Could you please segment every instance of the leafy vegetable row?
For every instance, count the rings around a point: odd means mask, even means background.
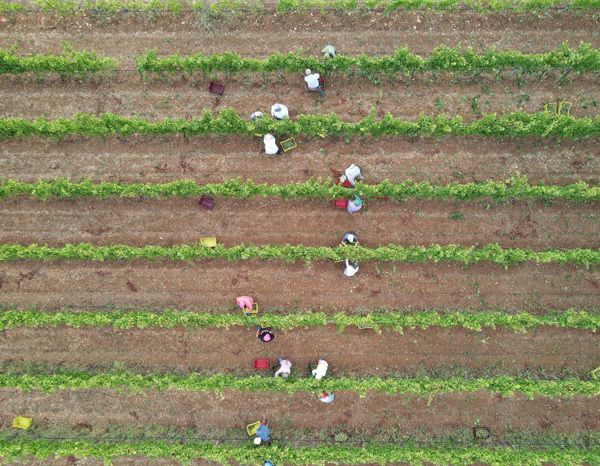
[[[225,109],[215,118],[210,110],[204,110],[201,118],[186,119],[182,118],[177,119],[167,118],[163,121],[151,122],[141,117],[130,118],[109,113],[95,115],[78,113],[69,118],[58,118],[54,121],[39,117],[33,121],[20,118],[0,118],[0,140],[11,138],[22,138],[34,135],[59,139],[68,135],[79,134],[94,137],[101,137],[111,135],[128,136],[138,134],[158,136],[162,135],[181,134],[188,136],[238,134],[248,136],[260,136],[267,133],[280,135],[301,134],[324,137],[328,135],[343,136],[404,136],[439,137],[447,135],[493,137],[503,138],[532,136],[577,139],[600,135],[600,114],[594,118],[578,118],[562,115],[548,115],[544,112],[532,113],[516,112],[503,115],[487,114],[478,120],[464,124],[461,116],[450,117],[446,115],[435,116],[422,114],[414,121],[401,120],[388,113],[380,120],[376,120],[374,111],[358,122],[344,122],[335,114],[300,114],[295,120],[287,119],[279,121],[267,116],[252,122],[245,116],[240,116],[232,109]]]
[[[108,464],[120,457],[141,455],[153,459],[165,457],[178,461],[185,466],[195,459],[218,462],[226,466],[232,461],[238,464],[247,465],[262,464],[267,458],[274,464],[294,466],[336,464],[369,464],[410,463],[414,465],[431,464],[441,465],[482,463],[487,464],[525,464],[535,466],[551,463],[556,464],[600,464],[600,449],[593,447],[589,449],[567,448],[533,449],[453,447],[434,448],[411,445],[380,444],[373,442],[361,447],[341,445],[323,445],[295,448],[288,445],[278,445],[274,448],[255,448],[250,444],[233,446],[224,444],[217,446],[213,443],[188,441],[184,443],[159,440],[148,440],[132,442],[116,441],[101,443],[85,439],[56,441],[41,439],[31,440],[19,439],[10,441],[0,441],[0,456],[11,462],[29,456],[40,459],[60,457],[91,458],[103,459]]]
[[[466,379],[457,377],[446,379],[431,379],[427,378],[409,379],[369,377],[361,378],[348,377],[317,379],[311,377],[299,379],[291,376],[288,380],[271,377],[254,376],[241,378],[230,375],[219,374],[205,376],[195,373],[185,376],[169,374],[157,374],[143,375],[126,372],[111,374],[94,374],[83,372],[62,372],[50,375],[36,373],[28,374],[0,373],[0,387],[16,388],[24,391],[39,390],[47,394],[62,389],[106,388],[121,391],[125,389],[130,393],[139,393],[149,390],[162,391],[172,389],[222,393],[225,389],[255,392],[286,392],[292,394],[299,391],[337,391],[344,390],[356,392],[363,396],[370,390],[392,395],[400,393],[409,393],[421,398],[443,393],[473,392],[483,390],[506,397],[512,396],[516,392],[522,393],[532,400],[535,396],[556,397],[571,397],[575,395],[591,397],[600,395],[600,380],[586,381],[572,378],[557,380],[540,380],[520,379],[506,376],[495,378]]]
[[[275,7],[277,11],[316,9],[326,10],[330,9],[361,10],[381,9],[387,13],[398,9],[416,9],[448,11],[452,12],[460,8],[466,8],[481,12],[503,11],[507,9],[518,12],[554,8],[596,9],[600,7],[599,0],[572,0],[568,2],[561,0],[530,0],[526,1],[504,0],[366,0],[360,1],[356,0],[277,0]],[[52,11],[64,15],[81,13],[86,10],[113,12],[125,11],[166,12],[177,14],[185,10],[200,11],[229,11],[238,12],[247,10],[258,11],[273,8],[273,4],[265,4],[260,0],[218,0],[214,2],[204,2],[200,0],[192,0],[188,2],[181,0],[151,0],[147,2],[136,0],[33,0],[32,4],[47,12]]]
[[[447,328],[460,327],[481,332],[482,327],[506,327],[518,332],[524,332],[535,329],[539,326],[546,326],[587,329],[595,332],[600,325],[600,315],[581,310],[571,309],[563,312],[540,316],[524,312],[516,314],[508,314],[500,312],[482,313],[475,313],[464,310],[442,313],[435,311],[399,312],[361,316],[339,313],[334,316],[309,312],[301,314],[275,315],[262,313],[260,317],[244,316],[239,313],[233,314],[200,314],[188,311],[166,310],[162,313],[140,310],[128,312],[121,311],[101,312],[75,312],[67,310],[54,313],[31,310],[7,310],[0,313],[0,331],[18,327],[35,327],[64,325],[75,328],[86,326],[100,327],[107,324],[119,329],[155,327],[168,328],[183,326],[189,330],[195,330],[209,328],[228,328],[235,325],[243,326],[262,325],[283,330],[313,326],[323,326],[333,322],[341,333],[347,326],[353,325],[363,328],[372,328],[379,334],[382,328],[391,329],[403,333],[403,327],[428,329],[431,325]]]
[[[399,73],[434,71],[463,72],[479,72],[486,69],[518,68],[522,71],[534,71],[547,68],[569,70],[581,73],[600,70],[600,50],[592,49],[590,44],[581,43],[577,49],[570,49],[566,41],[558,49],[542,54],[524,54],[518,51],[498,51],[492,47],[482,54],[477,54],[470,48],[438,46],[429,56],[423,57],[410,53],[407,48],[397,49],[393,55],[374,57],[363,54],[358,58],[340,55],[330,60],[323,60],[312,57],[304,57],[292,52],[285,55],[277,52],[266,59],[244,59],[240,55],[228,52],[209,55],[197,54],[189,56],[174,55],[164,58],[158,58],[156,50],[151,50],[134,58],[136,69],[141,74],[166,72],[170,73],[181,72],[192,74],[196,71],[211,72],[221,71],[229,73],[246,72],[272,72],[281,70],[292,73],[302,71],[307,68],[316,69],[322,72],[345,72],[359,70],[364,72]],[[59,57],[50,53],[21,58],[16,55],[14,46],[11,50],[0,49],[0,73],[21,74],[27,72],[54,72],[63,75],[83,75],[96,72],[116,70],[119,64],[116,60],[97,56],[95,52],[86,51],[77,52],[63,41],[64,52]]]
[[[149,245],[142,247],[135,247],[124,245],[94,246],[88,243],[68,244],[61,248],[35,245],[24,246],[16,244],[0,244],[0,262],[24,259],[70,259],[99,261],[116,260],[148,259],[153,260],[159,259],[182,260],[190,262],[194,259],[214,258],[232,261],[252,259],[274,259],[290,262],[304,260],[308,265],[313,260],[324,260],[343,261],[347,258],[360,261],[395,261],[409,263],[439,262],[443,261],[468,264],[475,264],[484,261],[500,264],[505,268],[528,261],[540,263],[556,262],[560,264],[570,263],[581,264],[587,267],[600,263],[600,250],[581,249],[558,250],[549,248],[540,252],[518,249],[506,249],[496,244],[488,244],[479,249],[458,245],[406,246],[395,245],[381,246],[373,249],[360,246],[349,248],[338,246],[334,248],[328,247],[309,247],[301,245],[269,246],[240,245],[228,248],[220,244],[213,248],[204,246],[198,243],[168,246]]]
[[[63,42],[63,53],[57,56],[50,53],[43,55],[32,55],[23,58],[16,56],[14,52],[15,48],[8,50],[0,49],[0,74],[20,74],[28,72],[43,73],[52,72],[60,74],[62,76],[74,75],[83,76],[89,73],[94,73],[102,71],[112,71],[119,65],[118,61],[111,58],[100,57],[93,51],[88,51],[78,52],[74,50],[65,42]]]
[[[365,72],[379,72],[384,74],[435,71],[460,72],[477,72],[488,69],[519,68],[523,71],[533,71],[550,68],[576,71],[580,73],[600,70],[600,50],[592,49],[590,44],[581,43],[577,49],[570,49],[566,41],[558,49],[542,54],[524,54],[518,51],[497,51],[494,46],[482,54],[474,53],[471,47],[464,49],[459,45],[453,48],[442,45],[434,49],[429,56],[423,57],[410,53],[407,47],[397,49],[393,55],[374,57],[363,54],[357,58],[341,55],[329,60],[323,60],[313,57],[304,57],[292,52],[285,55],[277,52],[266,59],[244,59],[238,54],[228,52],[209,55],[198,54],[187,56],[174,55],[158,59],[156,50],[148,50],[145,55],[139,55],[134,58],[137,71],[144,75],[149,72],[183,72],[191,74],[195,71],[211,72],[220,71],[232,74],[239,72],[271,72],[283,70],[289,73],[303,71],[307,68],[315,69],[321,72],[345,72],[359,70]]]
[[[0,200],[10,196],[27,195],[35,196],[41,199],[56,198],[97,198],[143,196],[160,198],[202,195],[248,199],[255,196],[276,197],[286,199],[305,199],[309,198],[328,199],[346,198],[351,194],[356,194],[365,199],[373,199],[378,196],[396,199],[411,197],[422,199],[438,199],[445,200],[451,198],[462,201],[468,201],[484,197],[496,200],[517,199],[562,199],[576,201],[594,201],[600,199],[600,186],[592,187],[582,181],[567,186],[548,186],[541,182],[536,185],[528,185],[526,176],[509,178],[504,181],[491,181],[462,183],[454,182],[443,185],[427,181],[415,182],[409,179],[399,183],[391,183],[388,179],[376,185],[358,183],[355,189],[350,190],[334,183],[330,178],[325,181],[318,179],[284,185],[255,184],[252,180],[233,179],[225,180],[218,184],[199,185],[192,180],[181,180],[159,184],[146,183],[124,184],[118,181],[95,184],[88,180],[75,182],[62,178],[31,183],[25,183],[12,179],[0,180]]]

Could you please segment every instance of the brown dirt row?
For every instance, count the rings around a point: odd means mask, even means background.
[[[209,212],[197,206],[197,198],[182,198],[136,200],[113,198],[102,200],[43,201],[38,199],[21,197],[0,202],[0,215],[4,220],[0,226],[0,235],[5,243],[30,244],[34,243],[60,247],[67,243],[126,244],[134,246],[179,244],[197,242],[200,237],[217,237],[218,242],[229,247],[242,243],[259,245],[278,244],[302,244],[306,246],[337,246],[346,231],[356,232],[362,244],[371,247],[381,244],[415,244],[427,246],[434,244],[461,244],[467,246],[497,243],[504,247],[540,250],[547,248],[597,248],[600,244],[600,237],[596,223],[598,219],[598,207],[594,204],[575,205],[561,201],[549,206],[527,201],[516,201],[505,203],[460,203],[412,200],[398,203],[384,200],[367,201],[359,214],[350,215],[344,210],[334,208],[332,201],[319,200],[301,201],[288,201],[258,197],[248,200],[218,199],[215,208]],[[462,219],[450,218],[461,213]]]
[[[99,426],[114,425],[184,425],[188,427],[207,426],[214,428],[236,428],[243,432],[244,426],[261,418],[269,418],[272,438],[277,439],[279,429],[292,426],[295,430],[327,428],[343,424],[349,429],[368,427],[395,428],[404,434],[419,432],[433,434],[445,429],[469,429],[478,422],[498,432],[510,427],[517,430],[552,428],[564,434],[587,432],[600,426],[600,408],[596,399],[577,396],[565,400],[540,397],[530,400],[517,393],[508,398],[483,392],[440,394],[428,399],[418,399],[411,395],[392,396],[371,392],[364,398],[353,392],[339,391],[333,403],[325,405],[318,401],[317,393],[297,393],[293,395],[274,393],[244,393],[226,390],[224,394],[170,390],[160,393],[151,391],[144,394],[128,395],[105,389],[62,390],[46,395],[36,390],[29,393],[13,389],[1,389],[0,394],[3,410],[0,420],[6,425],[17,415],[31,417],[40,423],[64,427],[84,424],[92,427],[91,436]]]
[[[208,92],[209,77],[183,82],[180,77],[170,78],[168,83],[157,81],[144,85],[139,75],[128,73],[117,76],[114,81],[99,79],[88,81],[77,78],[61,81],[59,77],[36,81],[32,78],[8,77],[0,79],[0,116],[33,119],[44,115],[48,118],[69,117],[76,113],[97,113],[110,112],[126,116],[134,114],[156,121],[169,117],[193,118],[207,109],[217,112],[232,107],[239,113],[248,116],[258,108],[267,113],[273,103],[280,102],[288,105],[292,119],[298,114],[324,114],[335,113],[345,121],[357,121],[365,117],[375,108],[378,119],[388,112],[398,118],[413,120],[421,113],[436,114],[443,112],[462,115],[465,122],[477,120],[482,113],[500,113],[521,110],[531,113],[540,111],[545,103],[560,100],[573,102],[571,114],[577,117],[593,117],[598,114],[599,95],[593,91],[597,78],[588,74],[565,86],[557,86],[556,76],[539,83],[531,78],[522,86],[510,79],[498,82],[493,80],[450,85],[451,75],[435,83],[414,80],[407,86],[402,79],[391,84],[390,78],[381,77],[382,86],[370,83],[368,79],[335,75],[327,79],[325,99],[316,99],[317,94],[306,95],[302,75],[267,75],[268,82],[259,74],[240,76],[211,78],[226,85],[225,96],[216,96]]]
[[[449,308],[454,306],[471,307],[504,307],[510,309],[542,310],[550,308],[559,310],[578,306],[590,309],[597,308],[600,283],[600,270],[592,271],[570,265],[547,264],[538,266],[528,263],[504,270],[501,266],[483,263],[467,268],[449,264],[415,264],[363,262],[357,275],[350,279],[344,276],[342,264],[318,261],[309,268],[303,263],[283,264],[279,261],[244,261],[204,260],[192,265],[183,262],[115,261],[109,263],[25,260],[5,263],[0,274],[0,305],[29,306],[54,309],[61,306],[100,306],[173,307],[206,310],[231,306],[236,296],[249,294],[265,307],[298,308],[371,312],[376,308]]]
[[[190,179],[200,183],[215,183],[240,176],[252,179],[258,183],[286,183],[306,180],[311,177],[336,178],[353,162],[362,166],[367,183],[378,183],[385,179],[395,182],[408,178],[418,181],[428,180],[442,183],[493,180],[502,180],[519,173],[527,176],[530,182],[562,185],[580,181],[597,182],[600,171],[598,144],[594,140],[557,142],[524,138],[506,140],[450,137],[439,139],[382,138],[374,143],[372,138],[351,138],[348,143],[333,137],[322,139],[297,136],[298,148],[279,156],[266,156],[261,139],[237,136],[190,138],[175,135],[161,138],[139,136],[96,138],[70,137],[57,142],[36,137],[3,141],[0,147],[0,178],[11,178],[26,182],[63,177],[78,179],[84,176],[97,182],[109,181],[161,183],[180,179]]]
[[[272,366],[281,356],[292,361],[294,376],[307,378],[307,365],[323,357],[329,362],[329,374],[362,377],[369,375],[387,376],[400,373],[415,376],[422,369],[429,369],[435,374],[445,366],[455,365],[481,372],[472,372],[481,376],[513,375],[519,377],[538,371],[541,377],[570,375],[582,368],[587,372],[598,365],[599,334],[589,331],[566,328],[540,327],[534,331],[519,333],[503,328],[487,329],[477,332],[460,328],[446,329],[431,327],[427,329],[405,330],[404,335],[388,330],[379,335],[374,331],[348,327],[341,333],[331,324],[321,328],[315,327],[279,332],[272,343],[263,344],[255,336],[255,329],[236,326],[227,329],[207,329],[200,331],[186,331],[182,326],[174,329],[156,328],[117,330],[109,326],[72,329],[68,327],[14,328],[0,332],[0,364],[36,363],[57,366],[111,367],[115,362],[146,371],[187,373],[191,372],[222,373],[256,375],[252,369],[254,358],[267,358]],[[257,371],[262,375],[270,376],[273,372]]]
[[[0,47],[9,48],[15,44],[19,44],[19,53],[45,53],[49,51],[59,52],[61,41],[65,40],[78,50],[86,49],[117,58],[125,65],[131,64],[133,56],[147,49],[156,49],[160,55],[179,53],[209,53],[229,51],[257,57],[267,56],[276,51],[285,52],[302,48],[308,53],[319,54],[322,47],[330,41],[343,53],[357,55],[363,52],[371,54],[393,53],[394,48],[408,46],[413,53],[427,53],[441,44],[471,46],[478,50],[495,45],[500,50],[521,50],[528,53],[543,52],[557,47],[568,38],[573,47],[581,41],[590,42],[597,48],[600,44],[600,38],[594,34],[597,28],[597,19],[592,12],[501,14],[480,14],[469,12],[446,14],[415,12],[399,12],[387,15],[380,13],[346,13],[286,12],[285,14],[269,13],[210,17],[194,14],[160,18],[154,21],[143,20],[143,15],[117,15],[114,24],[103,19],[98,22],[84,16],[66,18],[50,14],[27,14],[11,15],[9,20],[0,23]]]

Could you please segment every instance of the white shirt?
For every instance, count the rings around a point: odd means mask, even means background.
[[[287,107],[281,104],[275,103],[271,108],[271,115],[275,118],[282,119],[285,117],[289,117],[289,115]],[[277,106],[281,107],[281,110],[278,112],[274,111]]]
[[[316,379],[320,379],[326,375],[328,367],[328,363],[324,360],[320,360],[318,364],[316,369],[312,371],[313,377],[314,375]]]
[[[344,274],[347,276],[352,276],[358,272],[359,268],[358,266],[354,266],[351,264],[350,264],[348,259],[346,259],[346,266],[344,270]]]
[[[278,146],[277,146],[275,138],[272,134],[268,133],[264,136],[263,140],[265,145],[265,150],[266,154],[271,155],[276,154],[279,150]]]
[[[357,165],[353,164],[345,170],[345,174],[349,182],[354,186],[355,184],[355,178],[359,175],[361,174],[361,170]]]
[[[360,205],[357,205],[353,199],[350,199],[348,203],[347,210],[349,213],[353,213],[361,209],[362,207],[362,201]]]
[[[273,376],[278,377],[280,373],[285,373],[290,374],[292,365],[290,361],[286,359],[283,359],[280,364],[281,366],[279,370]]]
[[[320,397],[320,400],[325,403],[329,403],[333,401],[334,399],[334,394],[332,393],[324,397]]]
[[[314,74],[306,75],[305,78],[304,78],[309,88],[315,88],[319,86],[319,81],[320,74],[318,73],[312,73]]]

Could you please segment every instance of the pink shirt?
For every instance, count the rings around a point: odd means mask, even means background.
[[[252,309],[253,303],[253,298],[252,298],[248,296],[241,296],[236,299],[237,304],[242,308],[246,307],[250,310]]]

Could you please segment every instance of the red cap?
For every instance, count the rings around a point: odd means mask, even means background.
[[[322,397],[327,397],[327,395],[325,391],[322,392]]]

